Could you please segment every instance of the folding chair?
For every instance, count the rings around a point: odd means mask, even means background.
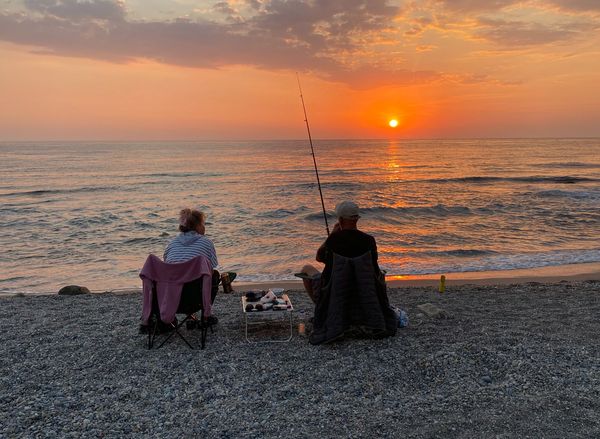
[[[148,333],[148,349],[152,348],[157,336],[165,331],[169,333],[157,348],[161,347],[176,333],[192,350],[193,347],[180,331],[181,327],[189,322],[194,322],[190,327],[199,327],[201,331],[201,349],[205,348],[208,325],[204,320],[204,310],[202,304],[202,283],[201,278],[197,280],[184,284],[181,294],[181,298],[177,309],[176,314],[184,314],[185,318],[181,321],[175,320],[167,325],[165,329],[158,329],[165,326],[160,320],[160,315],[157,298],[156,289],[156,282],[153,282],[152,297],[153,302]],[[200,311],[200,319],[195,315]]]
[[[199,256],[188,261],[179,263],[166,263],[154,255],[149,255],[140,273],[143,284],[143,296],[142,323],[148,330],[148,349],[153,348],[157,336],[162,333],[168,332],[167,336],[157,348],[161,347],[176,333],[190,348],[194,348],[181,332],[181,327],[189,322],[194,322],[191,326],[199,326],[201,330],[201,349],[205,348],[208,325],[205,321],[205,315],[210,315],[212,307],[212,286],[213,270],[207,258]],[[184,318],[179,322],[176,317],[177,314],[185,314]],[[200,320],[195,316],[200,311]]]

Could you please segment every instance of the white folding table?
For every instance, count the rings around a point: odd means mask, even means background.
[[[267,310],[257,311],[247,311],[245,307],[249,304],[255,305],[260,302],[249,302],[245,295],[241,296],[241,303],[244,322],[244,326],[246,341],[250,343],[289,342],[293,337],[293,313],[294,309],[291,301],[285,293],[281,298],[285,300],[289,303],[289,307],[281,310],[275,310],[272,308]],[[287,320],[289,323],[289,334],[287,338],[283,338],[260,340],[251,340],[248,335],[248,330],[249,326],[258,325],[267,325],[280,320],[284,322]]]

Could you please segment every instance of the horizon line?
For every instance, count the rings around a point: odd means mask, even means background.
[[[95,139],[0,139],[0,143],[31,143],[35,142],[48,143],[75,143],[79,142],[94,143],[125,143],[146,142],[151,143],[174,142],[182,143],[187,142],[256,142],[263,141],[267,142],[286,141],[309,141],[305,138],[252,138],[246,139],[232,138],[226,139],[222,138],[192,139],[180,138],[182,139]],[[398,137],[394,138],[386,137],[371,137],[367,138],[349,137],[329,137],[315,138],[316,141],[369,141],[373,140],[380,141],[416,141],[439,140],[531,140],[540,139],[538,140],[558,139],[600,139],[600,135],[595,136],[509,136],[505,137],[495,136],[486,137],[482,136],[432,137]]]

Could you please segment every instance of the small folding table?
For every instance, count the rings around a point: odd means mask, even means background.
[[[285,293],[281,298],[289,304],[289,308],[278,310],[270,309],[259,311],[254,310],[250,311],[246,310],[247,305],[250,304],[254,305],[260,302],[249,302],[245,295],[241,296],[241,303],[244,322],[244,328],[246,340],[249,343],[289,342],[293,337],[293,313],[294,309],[291,301]],[[259,340],[251,340],[248,335],[248,330],[249,326],[260,325],[269,325],[277,321],[289,322],[289,335],[286,337],[273,339]]]

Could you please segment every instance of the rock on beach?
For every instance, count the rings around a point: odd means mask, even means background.
[[[58,295],[73,295],[90,294],[90,290],[87,287],[83,286],[74,285],[71,285],[63,287],[58,291]]]

